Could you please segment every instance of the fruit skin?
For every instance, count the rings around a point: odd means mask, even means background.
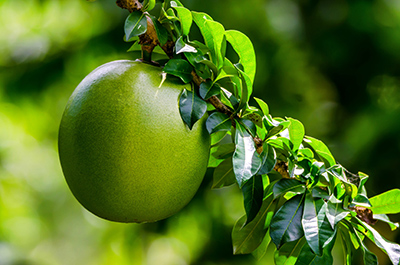
[[[59,156],[65,178],[69,187],[76,198],[86,209],[98,216],[111,221],[126,222],[152,222],[166,218],[181,210],[192,198],[198,189],[205,174],[209,156],[210,138],[205,126],[205,116],[190,131],[182,120],[179,113],[178,99],[181,92],[185,87],[190,89],[190,85],[183,85],[177,80],[166,79],[162,84],[162,69],[158,67],[135,61],[121,60],[104,64],[93,71],[78,85],[68,102],[61,121],[59,133]]]

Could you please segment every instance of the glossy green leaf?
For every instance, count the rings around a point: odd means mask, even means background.
[[[188,126],[191,130],[192,129],[194,124],[204,115],[207,109],[207,103],[204,101],[194,92],[184,89],[179,99],[179,106],[180,114],[183,120]]]
[[[164,4],[164,7],[161,8],[161,13],[159,18],[159,22],[164,25],[169,25],[169,26],[173,25],[175,21],[179,21],[179,20],[178,16],[177,18],[174,12],[171,8],[167,8]]]
[[[275,149],[270,145],[266,142],[264,142],[263,147],[263,151],[260,155],[262,162],[261,161],[262,164],[258,172],[258,174],[263,175],[270,173],[274,168],[276,164],[277,161]]]
[[[182,6],[174,6],[173,8],[177,11],[179,20],[181,24],[182,30],[182,35],[186,36],[189,34],[190,30],[193,20],[191,11],[186,8]]]
[[[328,189],[326,188],[318,187],[314,187],[312,190],[312,196],[315,198],[322,198],[326,200],[328,200],[330,196],[329,193]]]
[[[125,24],[124,29],[127,42],[128,41],[133,37],[138,36],[145,33],[147,30],[147,19],[145,15],[140,11],[135,11],[131,13],[130,13],[126,20],[125,19]]]
[[[236,111],[239,111],[245,108],[248,103],[249,100],[252,93],[253,88],[252,87],[252,83],[250,79],[247,74],[239,70],[239,74],[241,81],[241,90],[239,102],[239,105]]]
[[[240,123],[244,126],[246,130],[250,133],[252,137],[255,137],[256,135],[256,130],[257,132],[255,124],[250,120],[241,118],[239,118]]]
[[[215,57],[211,59],[217,67],[218,69],[222,68],[224,62],[225,54],[223,51],[224,43],[226,40],[224,33],[225,33],[225,29],[224,29],[223,25],[215,21],[208,20],[204,23],[210,30],[211,35],[212,35],[214,47],[213,48]]]
[[[232,185],[232,184],[236,183],[235,175],[234,174],[233,169],[233,165],[231,157],[229,157],[226,159],[220,164],[215,168],[213,175],[213,181],[212,188],[214,189]]]
[[[182,37],[179,37],[175,44],[175,52],[176,54],[183,53],[195,53],[198,51],[194,47],[185,43]]]
[[[396,223],[392,222],[386,214],[374,214],[373,217],[374,219],[379,220],[388,224],[390,227],[392,231],[398,229],[399,227],[399,223]]]
[[[284,203],[283,205],[276,213],[273,217],[271,223],[270,235],[272,240],[278,249],[284,244],[288,242],[294,241],[301,238],[304,234],[302,227],[301,221],[303,212],[304,200],[304,195],[297,195]]]
[[[326,244],[330,242],[334,234],[334,231],[331,227],[326,217],[327,205],[323,199],[314,199],[311,193],[307,193],[305,200],[304,207],[304,211],[302,221],[303,231],[308,244],[314,253],[320,256],[323,254],[323,248]]]
[[[269,129],[268,133],[265,138],[266,139],[270,138],[280,133],[284,130],[290,125],[290,121],[284,121],[282,122],[281,122]],[[267,119],[264,119],[264,121],[267,121]],[[268,121],[267,123],[269,123]],[[270,127],[269,125],[268,127]]]
[[[321,141],[312,137],[306,136],[305,135],[304,143],[309,146],[310,146],[313,151],[314,151],[316,156],[320,159],[320,161],[324,162],[327,168],[332,166],[336,164],[336,162],[333,156],[326,145]]]
[[[213,21],[211,17],[205,13],[201,13],[192,11],[192,16],[202,35],[206,45],[211,51],[211,60],[215,66],[219,69],[223,66],[224,57],[221,50],[223,46],[224,37],[225,29],[220,23]]]
[[[253,97],[260,107],[262,111],[264,116],[268,116],[269,114],[269,108],[267,104],[268,103],[266,103],[261,99],[254,97]]]
[[[156,0],[144,0],[142,4],[142,8],[141,11],[143,12],[150,11],[154,8],[156,4]]]
[[[329,201],[328,202],[328,210],[326,213],[327,218],[329,222],[331,225],[332,229],[335,229],[337,223],[347,216],[349,213],[349,211],[344,210],[342,204],[343,203],[333,203]]]
[[[191,74],[192,70],[193,72],[193,68],[190,64],[190,63],[185,60],[181,59],[173,59],[169,60],[165,66],[164,65],[163,71],[167,73],[175,76],[180,78],[184,83],[188,83],[192,81],[193,77]]]
[[[244,206],[247,218],[246,221],[245,225],[249,223],[255,218],[261,207],[261,205],[263,201],[263,186],[262,179],[260,175],[255,175],[243,185],[242,190],[243,197],[244,201]]]
[[[221,93],[221,101],[226,105],[232,108],[233,109],[237,109],[239,102],[235,96],[230,92],[222,87],[221,86],[221,91],[224,93]]]
[[[275,185],[273,189],[274,194],[274,198],[276,198],[288,192],[292,192],[297,194],[301,194],[305,192],[306,190],[305,184],[295,179],[280,179]]]
[[[204,99],[206,100],[213,96],[219,95],[221,93],[221,89],[218,84],[213,84],[210,82],[202,82],[200,85],[199,92],[200,96]]]
[[[225,144],[214,146],[212,147],[210,151],[210,156],[209,160],[208,167],[216,167],[224,160],[229,157],[232,157],[233,154],[235,149],[235,144],[233,143],[227,143],[229,144]]]
[[[263,239],[267,232],[276,209],[277,201],[273,201],[272,190],[273,183],[267,187],[262,205],[260,210],[254,219],[249,223],[245,226],[246,219],[246,215],[242,217],[238,220],[234,226],[232,233],[232,241],[234,254],[247,254],[252,252],[259,247],[263,240]]]
[[[331,240],[333,241],[325,248],[324,249],[323,254],[322,256],[318,256],[318,255],[314,253],[308,244],[304,244],[303,248],[302,248],[295,265],[332,265],[333,263],[333,258],[331,253],[334,243],[335,240]]]
[[[363,255],[364,265],[378,265],[378,261],[377,256],[368,249],[364,243],[363,240],[351,225],[350,229],[352,234],[355,235],[355,236],[358,241],[359,245],[360,245],[363,252]]]
[[[302,238],[295,241],[293,241],[283,244],[283,245],[280,249],[275,251],[274,257],[275,265],[294,265],[296,262],[302,248],[305,243],[304,237],[302,237]]]
[[[366,207],[366,208],[371,207],[368,197],[362,194],[357,194],[359,195],[355,196],[351,203],[351,207],[359,206]]]
[[[342,224],[338,226],[338,236],[340,237],[342,245],[342,248],[344,256],[344,264],[347,265],[351,265],[353,264],[352,259],[353,261],[353,253],[354,253],[356,249],[353,243],[351,236],[351,230],[350,232],[348,226]],[[358,245],[359,245],[358,242],[354,242]],[[352,235],[356,237],[358,236],[352,234]]]
[[[149,15],[153,23],[157,36],[157,37],[159,41],[161,46],[165,45],[168,40],[168,32],[165,27],[163,27],[156,17],[152,16]]]
[[[255,111],[248,111],[250,112],[245,112],[247,113],[243,115],[242,118],[247,119],[253,122],[259,128],[256,128],[257,132],[257,135],[259,135],[260,130],[258,129],[263,128],[264,130],[262,120],[262,116],[258,113]],[[261,139],[263,139],[266,134],[266,132],[264,136],[260,136]]]
[[[234,30],[227,30],[225,33],[227,41],[228,41],[239,56],[240,60],[239,62],[243,67],[245,72],[249,77],[253,84],[256,71],[256,58],[254,48],[249,38],[244,34],[238,31]]]
[[[196,49],[197,53],[189,52],[184,52],[185,57],[194,68],[194,69],[198,76],[202,78],[205,80],[209,79],[212,77],[212,73],[210,69],[210,67],[203,63],[201,62],[205,61],[209,62],[202,51],[197,48]]]
[[[252,252],[251,253],[256,260],[261,260],[267,251],[269,245],[271,241],[271,239],[268,233],[266,233],[263,240],[259,246]]]
[[[356,218],[368,231],[366,235],[370,240],[374,242],[377,247],[378,247],[386,253],[393,264],[400,264],[400,245],[397,244],[389,241],[382,237],[379,232],[378,232],[373,228],[369,225],[362,221],[357,218]]]
[[[217,112],[213,112],[207,119],[206,123],[206,127],[209,133],[211,134],[215,132],[222,131],[228,131],[230,130],[232,126],[232,122],[230,118],[230,117],[223,113]]]
[[[369,199],[370,202],[372,206],[370,209],[375,213],[373,214],[395,214],[400,213],[400,189],[393,189],[391,190],[383,193],[373,197]]]
[[[175,7],[179,6],[183,7],[183,4],[178,0],[165,0],[164,3],[164,5],[163,5],[165,8],[170,7]]]
[[[228,132],[229,131],[221,131],[211,134],[211,146],[215,145],[219,143],[224,139],[225,139],[226,136],[227,138]],[[230,136],[229,138],[231,138]]]
[[[302,142],[304,137],[305,131],[303,124],[299,121],[295,119],[291,118],[288,118],[286,119],[290,121],[290,124],[288,128],[290,140],[292,142],[293,146],[293,151],[297,151],[299,148]]]
[[[358,176],[360,177],[360,181],[358,191],[358,193],[361,193],[365,185],[365,184],[369,178],[369,176],[361,172],[358,172]]]
[[[236,125],[235,142],[236,148],[233,157],[233,166],[235,175],[240,188],[253,176],[256,174],[261,166],[261,159],[259,154],[257,153],[253,138],[246,130],[244,126],[239,123],[240,122],[235,121]]]

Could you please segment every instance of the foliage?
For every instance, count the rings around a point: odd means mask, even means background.
[[[270,242],[275,243],[275,264],[286,264],[290,258],[290,264],[333,264],[331,251],[337,238],[341,237],[345,245],[345,263],[350,264],[353,251],[362,248],[365,264],[377,264],[377,257],[363,244],[366,237],[388,255],[393,264],[400,264],[400,246],[384,239],[371,225],[376,222],[375,217],[386,222],[393,228],[397,228],[397,224],[391,223],[385,214],[400,212],[396,205],[398,198],[390,195],[397,194],[400,190],[393,190],[369,199],[365,187],[368,176],[363,173],[353,174],[337,162],[327,146],[322,141],[306,135],[303,124],[297,119],[272,117],[269,113],[269,107],[263,100],[256,98],[257,106],[250,105],[256,69],[255,54],[252,43],[243,33],[233,30],[225,30],[223,25],[215,21],[207,14],[188,10],[177,0],[166,0],[160,7],[160,13],[154,25],[161,46],[168,41],[175,43],[173,52],[164,68],[165,72],[179,78],[185,83],[193,82],[193,72],[202,80],[189,91],[183,91],[180,100],[180,110],[182,118],[189,128],[208,111],[207,128],[214,142],[211,150],[209,166],[215,168],[213,188],[219,188],[236,183],[242,191],[246,214],[238,220],[233,229],[232,238],[235,254],[255,253],[261,257]],[[144,16],[150,16],[147,12],[128,16],[125,28],[126,40],[139,42],[133,38],[142,35],[140,24]],[[205,43],[189,39],[191,25],[197,25]],[[234,50],[240,60],[233,62],[226,54],[228,45]],[[212,96],[228,107],[229,111],[222,111],[211,99]],[[374,209],[380,217],[373,215]],[[161,66],[166,61],[160,61]]]
[[[116,59],[138,58],[137,52],[126,53],[130,43],[121,42],[122,28],[128,13],[115,5],[115,0],[99,0],[92,2],[81,0],[32,0],[24,1],[2,0],[0,4],[0,152],[0,254],[2,264],[86,264],[91,265],[116,264],[120,265],[149,264],[274,264],[274,244],[269,245],[267,253],[262,258],[258,255],[269,242],[268,235],[252,255],[232,255],[232,242],[229,235],[235,222],[244,212],[242,192],[234,185],[220,189],[210,189],[215,167],[208,170],[201,188],[188,206],[172,218],[146,225],[122,224],[104,221],[83,210],[67,188],[59,166],[56,141],[60,117],[70,94],[83,77],[100,65]],[[324,141],[341,164],[351,171],[362,170],[371,176],[365,185],[371,197],[393,187],[400,187],[397,165],[400,160],[399,56],[398,57],[400,11],[397,1],[376,0],[370,1],[333,1],[249,0],[244,5],[242,1],[182,0],[183,4],[192,10],[208,12],[216,21],[222,21],[226,29],[238,29],[250,37],[257,54],[257,69],[251,105],[258,106],[253,97],[264,99],[268,103],[272,115],[294,117],[303,123],[308,134]],[[381,220],[373,227],[389,239],[400,244],[399,229],[392,232]],[[333,250],[334,264],[342,264],[342,240],[338,236]],[[379,264],[392,264],[382,251],[377,251],[369,240],[365,239],[369,250],[377,253]],[[190,35],[191,40],[202,40],[200,33],[193,23]],[[353,264],[362,264],[362,251],[359,247],[353,258]],[[304,239],[294,242],[294,252],[300,251]],[[159,5],[149,12],[158,16]],[[391,215],[390,219],[399,222],[400,215]],[[228,44],[227,56],[235,52]],[[156,61],[160,56],[157,50],[152,54]],[[289,252],[289,244],[279,251]],[[225,160],[226,169],[230,159]],[[217,132],[221,137],[225,131]],[[275,258],[286,258],[283,254]]]

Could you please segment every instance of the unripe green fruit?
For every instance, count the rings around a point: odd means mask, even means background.
[[[192,198],[200,186],[207,167],[210,144],[210,138],[204,125],[205,117],[196,123],[192,130],[185,125],[179,114],[178,99],[182,89],[191,87],[168,78],[162,83],[162,68],[139,62],[126,60],[110,62],[99,67],[92,72],[81,82],[73,93],[67,105],[61,122],[59,134],[59,154],[64,176],[73,194],[86,209],[98,216],[112,221],[125,222],[151,222],[167,218],[182,209]]]

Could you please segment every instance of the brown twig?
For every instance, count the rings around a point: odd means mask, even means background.
[[[117,0],[116,3],[120,8],[125,9],[127,9],[131,14],[133,11],[137,11],[142,9],[142,4],[138,1],[140,0]]]

